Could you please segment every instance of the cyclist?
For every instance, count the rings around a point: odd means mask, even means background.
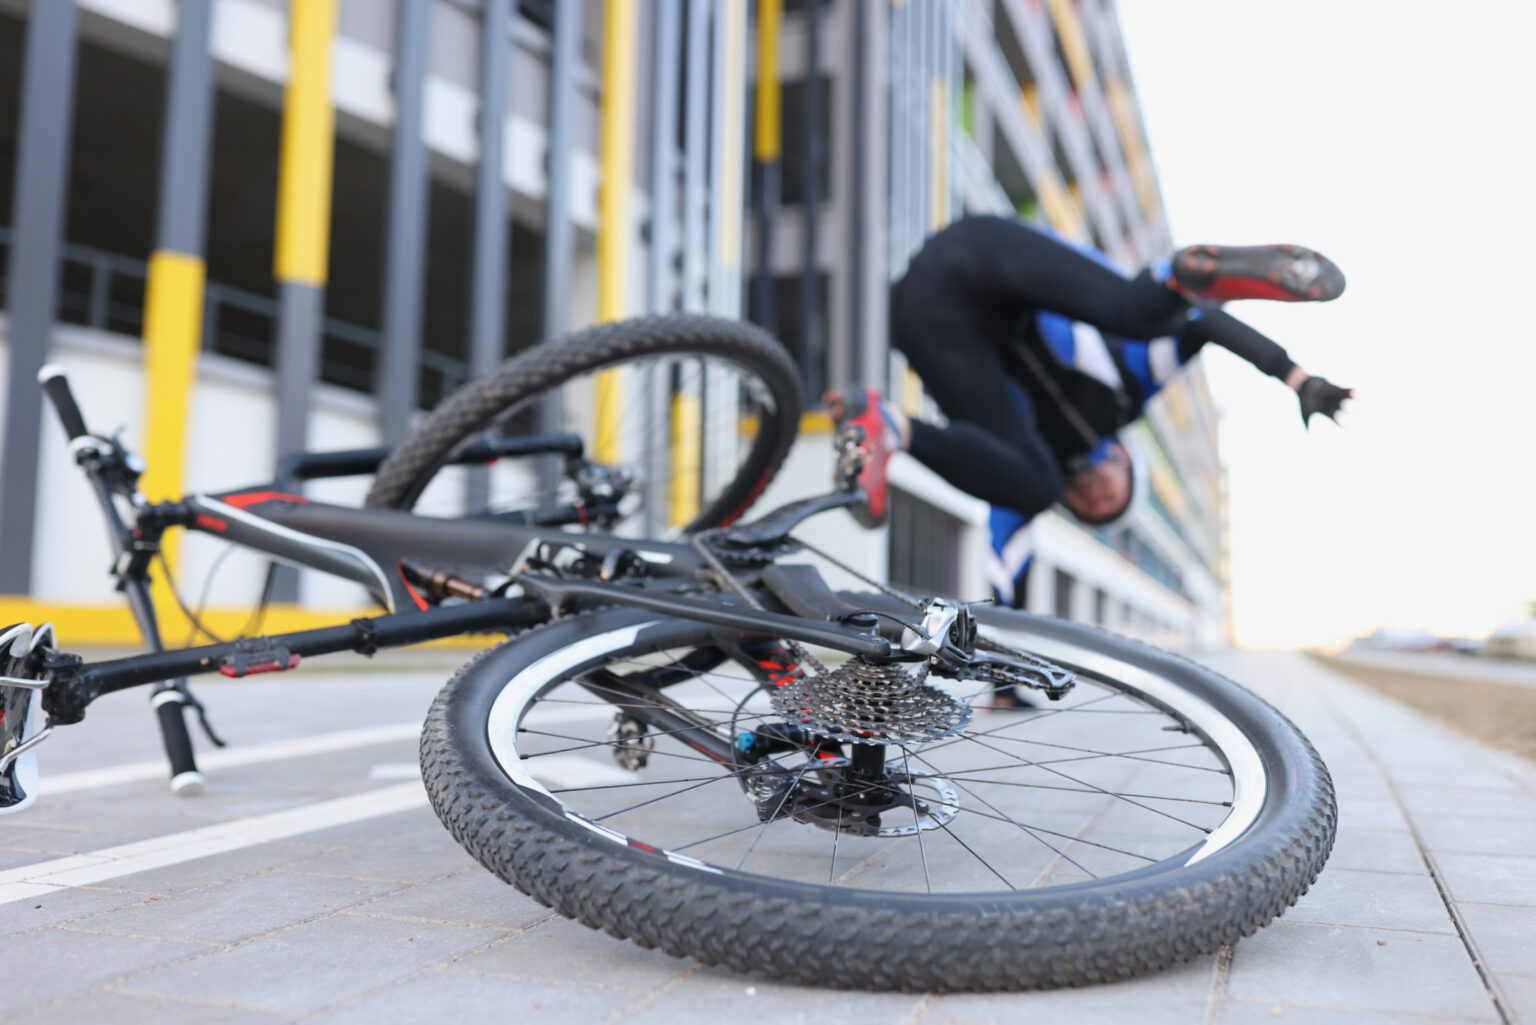
[[[1218,308],[1228,300],[1328,301],[1343,293],[1344,277],[1331,260],[1293,244],[1251,247],[1191,246],[1127,279],[1103,256],[1018,220],[969,215],[929,238],[891,292],[891,337],[949,421],[946,427],[907,417],[870,388],[828,393],[825,400],[836,421],[862,424],[872,454],[862,478],[870,501],[854,513],[868,526],[883,522],[887,513],[885,465],[894,449],[906,450],[953,485],[993,505],[993,546],[1001,564],[992,568],[1001,601],[1022,605],[1021,582],[1031,555],[1023,530],[1032,517],[1059,501],[1081,522],[1103,526],[1127,512],[1135,490],[1133,462],[1115,437],[1177,371],[1208,342],[1226,348],[1297,392],[1304,424],[1316,413],[1333,419],[1351,392],[1301,369],[1277,343]]]

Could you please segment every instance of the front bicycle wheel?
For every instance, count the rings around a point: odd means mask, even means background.
[[[1268,923],[1308,888],[1331,848],[1336,814],[1330,778],[1310,744],[1279,713],[1242,688],[1192,663],[1094,629],[1013,613],[991,614],[985,633],[1074,669],[1078,682],[1064,700],[1031,710],[985,708],[992,686],[929,677],[899,701],[809,700],[803,690],[811,674],[779,645],[636,610],[607,610],[551,625],[479,657],[446,684],[429,713],[422,743],[423,773],[434,808],[453,834],[486,868],[567,916],[673,954],[802,983],[904,990],[990,990],[1081,984],[1127,977],[1210,952]],[[837,651],[810,649],[832,677],[858,665]]]
[[[409,509],[428,514],[531,513],[547,522],[598,525],[608,532],[651,536],[730,523],[744,512],[773,478],[793,443],[801,410],[798,374],[791,358],[771,336],[747,323],[697,315],[667,314],[597,325],[533,347],[454,392],[413,428],[380,466],[365,504],[371,507]],[[488,438],[550,442],[547,454],[501,460],[480,475],[452,463],[470,444]]]

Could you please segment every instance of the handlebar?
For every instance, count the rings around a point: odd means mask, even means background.
[[[81,412],[71,390],[65,370],[61,365],[49,363],[43,366],[38,373],[38,380],[54,407],[64,427],[68,440],[72,442],[88,434]]]
[[[119,571],[119,586],[128,600],[146,646],[153,652],[163,649],[146,573],[147,559],[124,564],[125,530],[112,498],[114,492],[132,496],[141,464],[110,438],[98,445],[79,446],[80,439],[91,438],[63,366],[48,363],[38,372],[38,380],[61,421],[76,458],[93,487],[107,523],[118,567],[133,566]],[[162,681],[150,695],[170,765],[172,790],[178,793],[197,793],[203,779],[197,769],[194,752],[184,716],[187,703],[195,703],[183,679]]]

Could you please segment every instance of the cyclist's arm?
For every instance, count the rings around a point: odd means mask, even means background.
[[[1221,310],[1192,308],[1186,325],[1180,336],[1180,362],[1186,362],[1207,343],[1215,344],[1240,357],[1264,373],[1282,381],[1295,390],[1307,376],[1281,346],[1258,331]]]

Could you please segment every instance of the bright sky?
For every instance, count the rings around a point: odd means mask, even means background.
[[[1242,302],[1228,308],[1278,340],[1307,369],[1358,391],[1343,430],[1319,421],[1304,433],[1294,395],[1224,352],[1204,357],[1214,393],[1223,412],[1222,450],[1230,475],[1232,593],[1237,641],[1247,647],[1335,646],[1379,626],[1424,627],[1443,634],[1483,636],[1536,597],[1536,343],[1531,300],[1536,248],[1536,66],[1528,51],[1536,32],[1536,6],[1499,0],[1394,4],[1309,0],[1259,4],[1212,0],[1121,0],[1118,7],[1175,243],[1292,241],[1316,247],[1341,265],[1349,281],[1345,295],[1327,306]]]

